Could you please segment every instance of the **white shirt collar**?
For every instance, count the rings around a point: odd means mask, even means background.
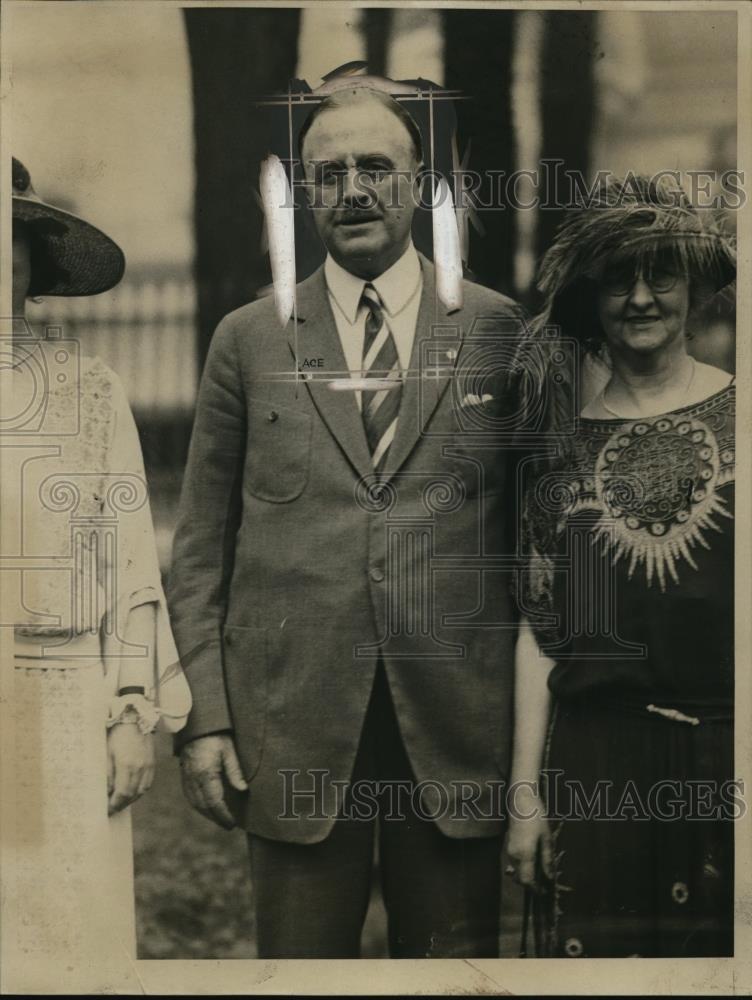
[[[401,311],[413,297],[421,281],[421,269],[419,257],[411,240],[403,255],[389,268],[379,276],[371,281],[380,296],[387,315],[393,316]],[[363,291],[366,281],[347,271],[328,254],[324,266],[327,288],[341,310],[351,324],[355,322]]]

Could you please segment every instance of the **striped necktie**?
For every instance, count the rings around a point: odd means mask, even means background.
[[[362,294],[361,303],[366,309],[365,331],[362,368],[363,378],[388,379],[397,382],[397,388],[376,390],[372,392],[364,392],[362,415],[373,466],[377,472],[382,470],[386,456],[395,434],[402,393],[402,377],[396,344],[384,316],[382,304],[377,291],[372,284],[366,283]]]

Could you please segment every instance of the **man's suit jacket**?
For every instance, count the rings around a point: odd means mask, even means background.
[[[519,306],[489,289],[465,282],[463,308],[449,313],[436,299],[433,265],[422,257],[423,291],[412,356],[396,432],[385,466],[385,492],[374,498],[365,487],[372,469],[361,417],[353,392],[333,392],[322,378],[293,381],[296,338],[292,323],[282,330],[270,298],[255,302],[228,315],[216,329],[202,378],[175,539],[169,592],[174,631],[195,704],[179,742],[231,728],[250,793],[240,805],[240,823],[259,835],[287,841],[317,842],[330,832],[336,807],[332,782],[349,780],[379,655],[383,657],[403,739],[417,779],[428,783],[423,801],[448,836],[463,837],[499,834],[500,819],[485,819],[508,771],[515,629],[507,558],[514,549],[509,516],[516,486],[508,481],[507,440],[514,400],[508,381],[508,344],[521,323]],[[344,358],[321,269],[298,286],[298,363],[321,359],[326,372],[345,370]],[[291,790],[318,790],[318,800],[289,798]],[[474,807],[457,808],[462,797],[473,800],[472,781],[479,787]]]

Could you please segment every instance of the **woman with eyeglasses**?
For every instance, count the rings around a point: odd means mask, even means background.
[[[522,619],[517,651],[515,753],[512,780],[508,871],[531,892],[538,955],[554,957],[705,956],[733,954],[733,821],[742,808],[733,770],[734,623],[733,618],[735,385],[731,374],[693,359],[687,345],[701,305],[735,279],[733,246],[676,188],[635,177],[605,185],[591,204],[568,217],[541,264],[539,286],[547,298],[536,331],[550,330],[606,361],[610,377],[578,414],[574,387],[551,381],[547,388],[549,442],[556,441],[557,459],[538,458],[526,492],[521,525],[526,561],[518,587]],[[555,352],[561,342],[539,339]]]

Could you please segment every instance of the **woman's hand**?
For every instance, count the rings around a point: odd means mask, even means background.
[[[512,862],[508,871],[522,885],[541,891],[544,886],[536,884],[536,874],[541,871],[546,878],[553,879],[554,873],[552,840],[543,799],[540,794],[539,776],[543,765],[544,749],[550,719],[551,703],[547,680],[556,662],[542,654],[530,623],[523,617],[520,622],[515,654],[515,714],[513,764],[508,802],[510,821],[508,849]]]
[[[510,826],[507,846],[513,872],[515,880],[523,886],[539,891],[544,887],[537,881],[538,859],[540,857],[540,869],[545,877],[552,881],[554,877],[553,846],[549,822],[545,815],[545,808],[542,799],[532,791],[516,797],[514,815],[510,815]]]
[[[155,769],[155,755],[152,734],[141,734],[137,725],[129,723],[117,723],[108,730],[107,741],[108,765],[108,814],[111,815],[125,808],[142,795],[151,787]]]

